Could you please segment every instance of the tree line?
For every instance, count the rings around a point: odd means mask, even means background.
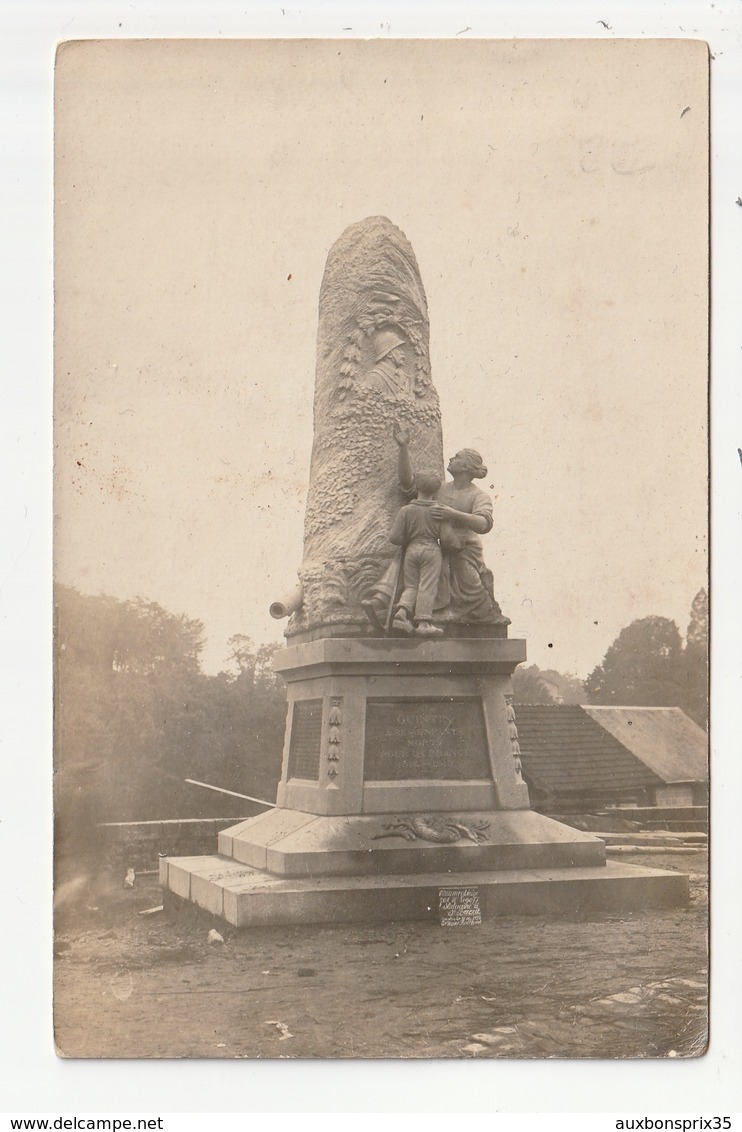
[[[187,777],[272,801],[279,777],[286,713],[285,687],[274,675],[270,659],[280,644],[257,646],[242,633],[230,638],[229,667],[215,675],[204,674],[200,663],[205,631],[201,621],[170,613],[154,602],[85,595],[67,585],[55,589],[55,810],[67,833],[103,821],[151,820],[181,817],[235,816],[252,811],[247,803],[186,784]],[[678,706],[702,726],[707,723],[707,599],[703,589],[694,599],[684,642],[675,623],[659,616],[640,619],[623,629],[586,681],[532,665],[515,671],[514,703],[577,703]]]
[[[704,729],[708,723],[708,601],[705,589],[701,589],[693,599],[684,641],[675,622],[663,617],[651,616],[636,620],[622,630],[608,649],[601,663],[582,681],[573,676],[564,676],[553,670],[540,670],[536,665],[517,669],[513,677],[515,703],[543,704],[558,703],[628,706],[658,706],[679,707]]]
[[[254,646],[247,636],[237,634],[229,640],[230,666],[213,677],[202,672],[200,661],[205,639],[201,621],[170,613],[154,602],[84,595],[70,587],[58,586],[55,591],[55,814],[68,839],[98,822],[240,815],[256,811],[243,801],[186,784],[187,777],[272,801],[279,777],[287,698],[272,670],[271,657],[277,645]]]

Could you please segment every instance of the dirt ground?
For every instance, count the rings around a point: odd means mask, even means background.
[[[707,1028],[707,853],[699,851],[684,855],[633,855],[630,863],[690,873],[691,907],[672,911],[592,914],[583,918],[510,917],[473,927],[442,928],[428,923],[398,923],[379,926],[325,925],[237,931],[207,919],[167,913],[138,914],[162,902],[156,876],[139,876],[133,889],[97,887],[81,879],[58,914],[55,967],[55,1032],[59,1052],[69,1057],[328,1058],[638,1058],[699,1056],[705,1049]],[[211,926],[223,933],[226,942],[209,943]]]

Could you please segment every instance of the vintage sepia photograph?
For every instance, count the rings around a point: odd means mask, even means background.
[[[55,73],[54,543],[54,1034],[62,1058],[337,1059],[698,1059],[708,1049],[708,673],[709,47],[699,39],[396,39],[70,40],[58,46]]]

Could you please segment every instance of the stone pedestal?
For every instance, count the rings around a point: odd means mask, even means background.
[[[327,638],[290,646],[275,656],[274,664],[287,683],[288,709],[283,765],[277,807],[218,834],[218,857],[164,860],[160,874],[169,899],[186,899],[240,927],[254,924],[432,918],[439,915],[439,892],[455,887],[474,894],[482,915],[668,906],[688,900],[687,877],[606,863],[604,841],[532,812],[521,768],[511,681],[512,670],[525,659],[525,642],[505,639],[423,639]]]
[[[525,641],[492,639],[458,640],[352,638],[326,639],[289,647],[275,657],[275,667],[288,684],[288,715],[282,773],[277,805],[314,814],[346,815],[529,809],[528,791],[520,773],[517,744],[511,736],[511,672],[525,657]]]

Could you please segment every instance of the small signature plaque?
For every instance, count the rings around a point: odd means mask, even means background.
[[[439,916],[441,926],[480,925],[482,921],[479,894],[479,889],[475,887],[464,887],[460,888],[445,888],[439,889]]]

